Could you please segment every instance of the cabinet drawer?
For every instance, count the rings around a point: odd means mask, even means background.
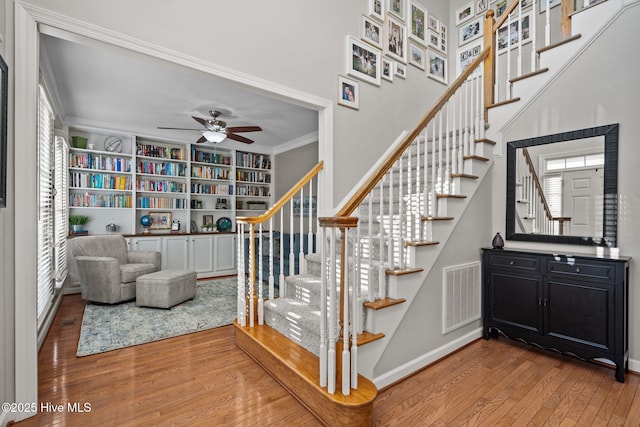
[[[609,264],[601,264],[596,262],[575,260],[571,258],[567,258],[562,261],[554,259],[547,260],[547,270],[549,275],[555,277],[569,277],[581,280],[596,280],[602,282],[613,282],[615,277],[615,270],[613,265]]]
[[[505,268],[516,269],[525,271],[538,272],[540,269],[540,258],[535,256],[529,256],[522,254],[505,253],[487,252],[487,262],[489,267],[500,268]]]

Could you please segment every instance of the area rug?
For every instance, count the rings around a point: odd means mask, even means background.
[[[198,281],[195,298],[169,309],[138,307],[132,302],[113,305],[86,304],[76,356],[85,356],[204,330],[231,324],[236,317],[237,297],[237,279],[233,277],[206,281]]]

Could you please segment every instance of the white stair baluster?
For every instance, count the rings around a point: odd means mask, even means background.
[[[344,277],[341,278],[344,284],[343,293],[341,296],[342,301],[343,313],[342,335],[343,339],[342,352],[342,394],[346,396],[350,394],[350,380],[351,376],[350,369],[350,356],[349,349],[350,327],[354,326],[350,324],[350,306],[349,302],[350,290],[350,281],[351,271],[349,259],[352,252],[349,250],[350,244],[350,240],[349,236],[350,232],[350,228],[345,228],[343,233],[344,259],[344,266],[341,266]]]
[[[320,367],[319,371],[319,382],[321,387],[327,387],[328,354],[327,337],[327,281],[328,283],[326,264],[327,266],[326,239],[326,227],[320,227],[320,235],[318,243],[318,250],[321,255],[320,273],[321,277],[320,286],[320,346],[319,363]]]
[[[304,215],[305,211],[304,200],[304,187],[301,187],[300,192],[300,203],[299,222],[300,226],[299,239],[298,267],[299,274],[306,274],[306,267],[304,252],[304,235],[305,237],[304,228]],[[311,202],[309,199],[309,205]]]
[[[258,324],[263,326],[264,322],[264,310],[263,287],[263,255],[262,251],[263,233],[263,222],[259,223],[258,248],[255,250],[258,255]]]
[[[336,385],[336,306],[337,304],[336,289],[337,268],[336,263],[336,241],[335,228],[330,228],[330,237],[329,260],[330,260],[328,281],[329,293],[329,306],[328,327],[329,337],[328,360],[328,393],[334,394]]]
[[[273,243],[274,238],[273,231],[273,216],[269,220],[269,277],[268,281],[269,285],[269,299],[273,300],[275,297],[274,268],[274,258],[274,250]]]

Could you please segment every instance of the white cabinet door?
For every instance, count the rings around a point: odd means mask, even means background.
[[[190,237],[191,257],[191,268],[198,273],[206,273],[214,271],[214,235],[195,235]]]
[[[224,234],[222,235],[216,235],[214,241],[214,255],[215,253],[214,262],[214,272],[228,271],[231,274],[235,272],[236,268],[235,258],[236,253],[235,242],[236,237],[235,234]]]
[[[162,268],[166,269],[189,270],[189,259],[188,236],[164,236],[163,239],[164,242],[162,254]]]
[[[129,250],[136,251],[153,251],[162,252],[162,237],[158,236],[151,236],[149,237],[133,237],[129,239]]]

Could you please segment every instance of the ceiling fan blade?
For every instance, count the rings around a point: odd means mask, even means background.
[[[253,143],[254,141],[252,140],[239,135],[236,135],[232,133],[228,133],[227,131],[227,138],[235,140],[241,142],[249,144]]]
[[[184,128],[166,127],[157,127],[157,129],[172,130],[183,130],[196,131],[200,131],[201,129]]]
[[[205,137],[203,136],[202,136],[195,142],[198,143],[203,143],[207,141]]]
[[[213,131],[215,130],[210,122],[206,120],[198,117],[193,116],[191,117],[207,129]]]
[[[258,126],[237,126],[235,127],[228,127],[225,129],[229,132],[233,132],[235,133],[242,132],[249,132],[262,131],[262,128]]]

